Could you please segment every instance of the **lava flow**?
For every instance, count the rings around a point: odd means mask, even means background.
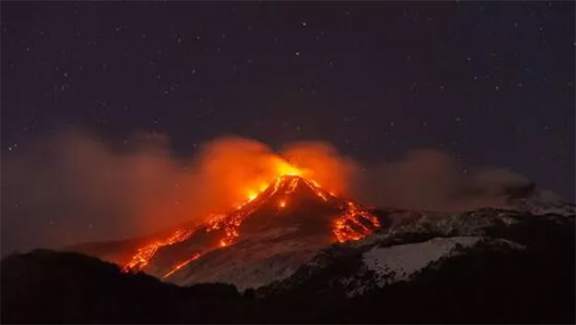
[[[200,253],[196,253],[191,257],[187,259],[173,267],[170,271],[163,275],[163,278],[167,278],[168,277],[174,273],[179,270],[183,267],[187,265],[191,262],[199,258],[201,255]]]
[[[260,208],[269,203],[277,209],[286,209],[296,199],[292,194],[299,186],[306,189],[313,197],[317,197],[321,205],[330,207],[335,211],[341,211],[332,218],[331,229],[334,241],[342,243],[348,241],[361,239],[372,233],[376,229],[380,227],[378,218],[355,202],[337,197],[330,192],[324,189],[315,181],[305,178],[298,173],[296,169],[292,169],[289,173],[283,174],[272,181],[270,185],[260,187],[258,191],[251,190],[247,192],[247,200],[230,213],[217,215],[213,217],[203,226],[192,229],[180,229],[167,238],[155,241],[138,249],[129,262],[122,267],[126,271],[140,271],[148,265],[160,247],[172,245],[188,239],[197,231],[203,231],[207,233],[216,233],[218,240],[212,247],[206,247],[172,266],[170,270],[164,273],[163,278],[167,278],[204,254],[212,250],[227,247],[237,242],[240,236],[240,227],[244,221]]]
[[[343,214],[334,221],[333,232],[338,242],[344,242],[354,240],[359,240],[372,233],[375,228],[379,228],[380,224],[377,217],[360,207],[352,201],[347,201],[347,207]]]
[[[138,249],[136,253],[131,257],[130,261],[123,266],[123,271],[138,271],[142,269],[149,264],[150,259],[154,256],[159,248],[165,246],[172,245],[176,243],[180,242],[188,238],[192,234],[192,230],[187,230],[179,229],[172,234],[168,237],[160,240],[157,240],[142,247]]]

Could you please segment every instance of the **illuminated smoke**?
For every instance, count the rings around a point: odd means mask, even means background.
[[[88,241],[128,238],[158,231],[186,222],[204,222],[212,213],[226,212],[230,207],[255,196],[275,179],[280,169],[286,175],[298,173],[307,178],[319,182],[326,191],[333,194],[342,194],[372,206],[443,210],[462,210],[488,206],[506,206],[505,193],[508,189],[528,186],[529,182],[522,176],[500,169],[469,170],[462,174],[463,168],[445,153],[437,150],[414,150],[403,159],[362,166],[357,162],[338,153],[334,147],[325,142],[304,142],[287,144],[278,154],[263,142],[237,137],[219,138],[201,145],[200,150],[191,157],[177,158],[171,153],[168,138],[160,135],[140,135],[129,139],[125,144],[112,146],[96,136],[75,130],[19,146],[18,150],[2,157],[2,255],[14,249],[28,249],[34,247],[52,247]]]
[[[312,154],[309,145],[290,145],[287,153],[297,161],[291,164],[282,156],[274,152],[266,145],[255,140],[235,137],[218,138],[202,145],[198,153],[188,158],[174,158],[169,149],[168,139],[158,135],[141,135],[128,140],[128,146],[112,147],[98,137],[74,130],[27,145],[26,149],[5,157],[4,166],[2,216],[3,253],[15,248],[52,247],[88,241],[126,238],[163,230],[184,222],[203,222],[214,213],[229,211],[230,207],[254,196],[272,182],[278,174],[312,173],[327,183],[326,188],[332,191],[343,191],[346,175],[337,171],[346,169],[333,149],[326,143],[309,161],[302,153]],[[312,172],[322,162],[328,167],[321,172]]]

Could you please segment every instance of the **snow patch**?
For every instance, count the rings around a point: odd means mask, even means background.
[[[378,284],[381,285],[408,279],[414,274],[424,268],[432,262],[436,261],[445,256],[451,256],[456,248],[469,247],[473,246],[480,241],[483,237],[453,237],[449,238],[435,238],[425,242],[392,246],[390,247],[375,247],[363,254],[363,261],[367,269],[376,273]]]

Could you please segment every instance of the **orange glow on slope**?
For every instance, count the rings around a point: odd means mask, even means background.
[[[283,198],[276,203],[281,210],[287,206],[287,202],[285,198],[296,190],[299,184],[304,184],[319,198],[328,204],[335,205],[342,211],[341,215],[335,217],[332,227],[332,232],[336,242],[342,242],[361,239],[370,234],[380,226],[378,218],[356,203],[336,197],[333,192],[326,190],[316,181],[301,175],[307,174],[306,170],[301,170],[291,165],[282,159],[276,159],[274,162],[277,175],[270,183],[263,179],[257,179],[245,188],[246,197],[245,201],[237,205],[236,209],[226,214],[218,214],[210,218],[204,226],[204,231],[209,232],[218,231],[217,241],[213,247],[207,247],[190,258],[173,266],[162,278],[168,277],[210,250],[227,247],[235,243],[240,236],[241,223],[271,197],[278,193],[282,194]],[[169,246],[188,239],[193,233],[192,229],[179,229],[169,237],[152,242],[140,248],[123,267],[123,271],[140,271],[146,267],[159,249],[164,246]]]
[[[333,227],[333,232],[338,242],[340,243],[353,240],[359,240],[371,234],[376,229],[380,227],[380,224],[377,217],[372,214],[368,211],[359,207],[358,205],[348,200],[346,210],[342,215],[335,220]]]
[[[166,278],[170,276],[182,268],[187,265],[191,262],[199,258],[201,255],[200,253],[196,253],[191,257],[176,265],[168,272],[165,274],[164,274],[162,278]]]
[[[208,222],[208,231],[222,229],[224,230],[224,236],[219,242],[219,247],[225,247],[231,245],[239,235],[238,229],[243,218],[252,211],[244,209],[246,205],[253,201],[269,187],[270,180],[257,178],[245,191],[247,201],[237,205],[237,210],[229,215],[222,215],[211,218]],[[144,269],[149,263],[160,247],[171,245],[182,241],[186,239],[192,234],[192,230],[184,230],[180,229],[168,237],[163,239],[157,240],[145,245],[139,249],[123,267],[126,272],[130,271],[135,272]],[[272,183],[278,183],[274,180],[284,175],[300,175],[301,171],[284,160],[278,157],[273,157],[269,159],[269,164],[275,175],[272,179]]]
[[[148,265],[151,259],[155,254],[160,247],[172,245],[176,243],[180,242],[190,237],[193,231],[179,229],[170,236],[164,239],[155,241],[144,246],[138,249],[135,255],[132,256],[130,261],[122,267],[125,272],[132,271],[139,271]]]
[[[327,202],[331,199],[339,200],[333,194],[322,189],[316,181],[307,179],[302,177],[293,177],[284,175],[277,178],[270,186],[270,190],[263,193],[244,204],[236,211],[229,215],[221,215],[211,220],[211,224],[210,229],[214,230],[219,229],[224,229],[226,235],[220,241],[220,247],[225,247],[234,243],[240,235],[239,228],[242,222],[251,212],[255,210],[259,203],[264,201],[278,192],[281,187],[285,191],[281,194],[288,195],[296,190],[299,182],[304,182],[318,197]],[[369,235],[376,229],[381,227],[377,217],[353,201],[345,201],[342,214],[336,217],[332,227],[332,231],[336,241],[340,243],[353,240],[359,240]],[[278,202],[278,208],[286,208],[287,202],[283,199]],[[252,203],[256,204],[249,207]]]

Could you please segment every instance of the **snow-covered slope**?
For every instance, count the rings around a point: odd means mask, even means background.
[[[397,245],[386,247],[373,247],[362,254],[362,265],[357,272],[347,278],[340,281],[347,286],[347,296],[357,296],[378,288],[401,281],[408,281],[416,276],[426,268],[440,261],[449,259],[464,254],[468,251],[481,247],[497,250],[523,250],[524,246],[514,242],[502,239],[494,239],[483,237],[438,237],[422,242]]]
[[[576,214],[576,205],[567,203],[554,193],[550,191],[540,190],[534,190],[528,195],[522,197],[510,198],[509,203],[513,209],[516,209],[520,211],[538,215],[549,214],[553,214],[565,216],[570,216],[574,217]]]
[[[443,258],[450,257],[462,253],[462,248],[466,248],[473,247],[484,238],[480,237],[457,237],[443,238],[439,237],[420,243],[414,243],[399,245],[388,247],[374,247],[363,254],[363,261],[368,271],[373,271],[379,278],[379,284],[385,284],[408,279],[431,263]],[[521,248],[523,247],[512,242],[507,242],[499,240],[506,243],[511,247],[516,247]]]
[[[184,285],[207,282],[218,282],[231,283],[241,290],[253,287],[259,287],[277,280],[282,280],[293,274],[299,267],[307,262],[323,248],[327,246],[326,241],[316,236],[300,236],[298,227],[289,227],[285,228],[274,229],[251,236],[226,249],[216,250],[206,255],[186,268],[170,277],[169,282]]]
[[[432,269],[441,269],[456,259],[470,255],[493,256],[503,255],[520,256],[524,254],[555,254],[559,244],[560,250],[570,249],[569,243],[573,242],[574,234],[574,218],[555,215],[533,215],[511,210],[483,209],[464,213],[412,213],[408,222],[405,214],[393,209],[387,217],[392,219],[388,227],[360,241],[333,246],[320,252],[311,262],[304,265],[292,276],[283,281],[276,282],[260,291],[264,295],[291,292],[300,288],[330,290],[350,297],[365,295],[379,290],[395,283],[416,281]],[[403,217],[402,221],[395,220],[400,212]]]

